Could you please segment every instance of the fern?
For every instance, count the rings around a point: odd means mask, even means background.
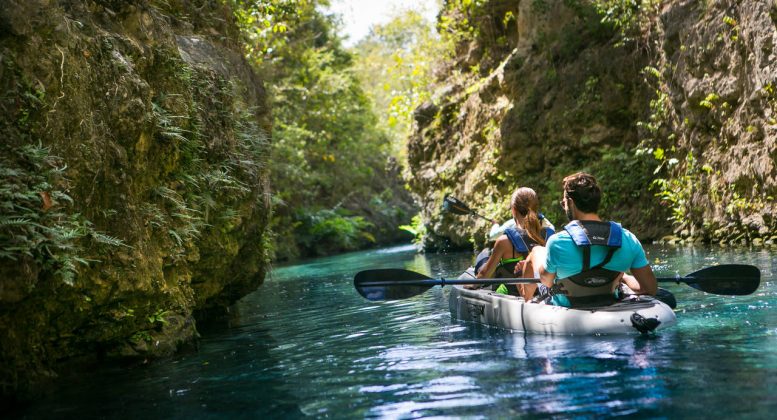
[[[178,246],[182,246],[184,241],[183,240],[179,234],[174,230],[173,229],[169,229],[168,232],[169,235],[175,239],[176,243]]]
[[[91,232],[91,237],[98,243],[116,247],[123,246],[121,247],[133,248],[125,243],[125,242],[118,238],[108,235],[97,232]]]
[[[67,181],[64,177],[64,170],[68,167],[61,163],[62,159],[51,154],[51,150],[39,144],[24,144],[20,147],[0,146],[0,207],[2,211],[0,218],[0,258],[18,261],[23,258],[32,260],[40,269],[42,273],[51,273],[66,284],[73,285],[80,266],[88,264],[83,243],[84,237],[104,235],[95,230],[90,222],[79,213],[68,213],[68,209],[75,201],[64,191]]]
[[[25,226],[29,224],[30,223],[30,219],[24,218],[4,218],[0,219],[0,226]]]

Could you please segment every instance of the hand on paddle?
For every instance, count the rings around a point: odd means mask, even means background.
[[[516,276],[520,276],[523,274],[523,270],[526,263],[526,260],[522,260],[522,261],[517,262],[514,270],[514,274],[518,275]]]

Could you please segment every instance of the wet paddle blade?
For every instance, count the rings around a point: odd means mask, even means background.
[[[443,203],[443,210],[456,214],[463,215],[467,215],[472,214],[472,210],[464,203],[454,197],[450,196],[445,196]]]
[[[412,271],[400,269],[376,269],[372,270],[365,270],[357,273],[354,278],[354,285],[360,295],[371,301],[396,300],[409,298],[423,293],[432,287],[435,284],[416,284],[420,281],[434,280],[427,276]],[[388,283],[377,285],[373,284],[383,282]]]
[[[756,291],[760,284],[760,270],[756,267],[751,265],[731,264],[710,267],[697,271],[686,276],[686,279],[695,279],[692,284],[689,280],[688,284],[697,289],[710,293],[722,295],[749,295]]]
[[[660,301],[664,303],[672,309],[675,309],[677,306],[677,302],[675,296],[671,292],[667,290],[662,288],[658,288],[655,298]]]
[[[659,281],[670,281],[683,282],[694,288],[708,293],[720,295],[747,295],[751,294],[757,290],[760,284],[760,270],[756,267],[751,265],[733,264],[727,264],[725,265],[713,266],[702,269],[680,278],[660,278]]]

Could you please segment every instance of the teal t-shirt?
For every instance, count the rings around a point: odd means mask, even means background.
[[[562,230],[550,238],[546,245],[547,249],[546,272],[555,273],[558,279],[563,279],[581,272],[583,267],[582,255],[582,248],[576,246],[567,230]],[[603,267],[610,270],[624,272],[634,268],[640,268],[648,265],[644,250],[638,239],[628,230],[622,228],[622,246],[614,254],[611,260]],[[592,245],[591,250],[590,266],[592,267],[602,262],[606,256],[608,248],[604,246]]]

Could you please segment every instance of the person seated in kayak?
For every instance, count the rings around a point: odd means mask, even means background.
[[[544,244],[548,237],[554,233],[553,225],[546,221],[543,227],[543,216],[538,212],[539,202],[536,192],[532,188],[522,187],[515,191],[511,199],[511,212],[516,224],[515,227],[506,229],[503,235],[497,238],[492,251],[486,262],[480,266],[476,265],[477,278],[489,278],[495,276],[499,278],[509,278],[514,277],[514,266],[528,256],[533,247]],[[530,290],[526,288],[517,288],[513,285],[500,285],[496,292],[507,294],[519,295],[530,298],[529,292],[533,294],[536,286]],[[477,288],[477,285],[471,285],[467,288]]]
[[[535,247],[523,267],[523,277],[539,276],[545,288],[539,300],[551,298],[550,303],[568,307],[611,304],[615,302],[618,285],[623,282],[636,294],[656,295],[657,281],[647,260],[642,246],[636,236],[616,222],[601,220],[597,213],[601,199],[602,192],[595,178],[589,174],[580,172],[563,178],[563,195],[561,204],[570,222],[564,229],[550,238],[545,247]],[[630,270],[633,275],[623,274]]]

